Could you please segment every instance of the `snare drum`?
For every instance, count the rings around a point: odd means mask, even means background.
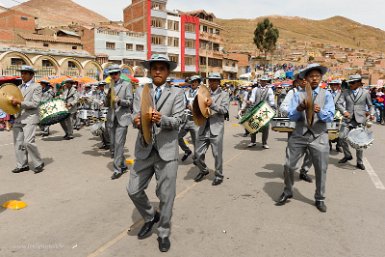
[[[83,109],[79,110],[79,118],[83,120],[87,120],[88,116],[88,111],[86,109]]]
[[[327,123],[328,134],[329,138],[330,141],[334,141],[338,139],[339,138],[339,134],[341,122],[341,120],[335,120],[331,123]]]
[[[278,117],[280,118],[273,118],[271,122],[272,126],[272,130],[278,132],[287,132],[289,133],[294,131],[295,127],[295,122],[291,121],[287,118],[283,117]]]
[[[70,114],[67,108],[66,107],[65,101],[62,99],[56,98],[58,99],[52,99],[41,103],[39,106],[40,125],[45,126],[54,124],[66,119]]]
[[[99,119],[103,119],[106,120],[107,118],[108,108],[102,108],[99,113]]]

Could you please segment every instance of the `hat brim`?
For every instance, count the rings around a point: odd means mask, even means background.
[[[165,63],[169,66],[170,70],[171,71],[175,70],[177,67],[177,63],[171,61],[161,60],[150,60],[142,62],[142,66],[148,70],[150,70],[151,64],[156,62],[160,62]]]
[[[110,70],[109,69],[108,74],[116,73],[120,73],[122,71],[119,69],[113,69],[115,70]]]
[[[345,82],[350,83],[360,81],[362,82],[362,79],[351,79],[353,80],[348,80]]]
[[[35,70],[31,70],[21,69],[16,70],[19,72],[27,72],[34,73],[35,75],[36,71]]]
[[[222,78],[214,77],[209,77],[205,78],[205,80],[222,80]]]
[[[306,69],[305,69],[299,73],[299,78],[303,79],[304,77],[305,79],[306,74],[310,72],[311,71],[316,70],[320,71],[322,76],[326,74],[328,69],[329,68],[327,68],[323,66],[316,66],[318,67],[313,67]]]

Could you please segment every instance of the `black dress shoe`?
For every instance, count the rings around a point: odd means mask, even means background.
[[[300,173],[299,178],[301,180],[303,180],[307,182],[312,183],[312,178],[308,175],[305,173]]]
[[[219,177],[216,176],[213,181],[212,184],[214,186],[221,184],[223,182],[223,178]]]
[[[320,212],[326,212],[327,210],[327,208],[324,202],[325,201],[317,201],[316,200],[315,205]]]
[[[282,193],[282,194],[278,200],[277,200],[276,204],[279,205],[284,205],[287,201],[288,199],[292,198],[292,195],[287,195],[284,193]]]
[[[99,149],[104,150],[108,150],[111,148],[107,145],[104,145],[103,143],[103,145],[99,147]]]
[[[346,163],[346,162],[351,160],[354,158],[350,157],[346,157],[342,158],[339,162],[340,163]]]
[[[68,135],[66,134],[63,136],[63,140],[64,139],[68,138]]]
[[[202,172],[202,171],[198,173],[198,174],[194,179],[195,182],[198,182],[202,180],[205,176],[209,174],[209,173],[208,171]]]
[[[42,172],[44,168],[44,163],[42,163],[42,164],[35,168],[34,171],[35,174]]]
[[[187,151],[189,152],[185,152],[185,153],[181,159],[182,162],[186,160],[192,153],[192,151]]]
[[[170,249],[170,245],[171,245],[170,241],[168,237],[162,238],[158,237],[159,250],[162,252],[166,252]]]
[[[160,216],[159,212],[156,211],[152,220],[153,221],[146,222],[142,227],[137,236],[138,236],[138,239],[144,239],[150,236],[151,234],[152,229],[153,225],[159,221],[160,217]]]
[[[114,172],[112,176],[111,175],[111,180],[113,180],[117,179],[121,177],[123,173],[121,171],[120,173]]]
[[[364,170],[365,170],[365,168],[364,164],[360,163],[357,163],[356,167],[359,169]]]
[[[20,168],[16,168],[13,170],[11,171],[14,173],[20,173],[26,171],[30,170],[29,169],[29,166],[27,166]]]

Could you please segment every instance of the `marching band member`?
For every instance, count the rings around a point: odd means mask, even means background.
[[[198,132],[199,136],[197,144],[196,157],[196,162],[200,171],[194,179],[197,182],[201,181],[205,176],[209,174],[208,168],[205,162],[205,156],[209,146],[211,145],[213,154],[215,161],[215,177],[211,185],[220,185],[223,181],[223,147],[224,125],[224,115],[228,112],[229,104],[229,96],[227,92],[223,92],[220,88],[221,75],[218,73],[211,73],[208,78],[211,91],[211,99],[208,98],[207,105],[211,110],[211,114],[205,122],[205,124],[200,127]]]
[[[349,147],[347,140],[348,133],[352,129],[361,126],[365,126],[367,121],[367,116],[369,116],[371,120],[374,120],[374,116],[375,112],[374,107],[372,103],[370,95],[368,91],[362,88],[362,78],[359,74],[350,76],[348,81],[350,89],[344,91],[341,96],[337,104],[338,110],[342,113],[344,117],[344,121],[341,127],[340,134],[342,149],[343,147],[344,157],[338,163],[345,163],[348,161],[353,159]],[[358,169],[365,170],[365,167],[363,163],[363,150],[356,150],[357,162],[356,166]],[[369,108],[369,112],[367,112],[367,108]]]
[[[252,105],[255,106],[259,104],[260,102],[265,101],[273,108],[275,108],[274,92],[273,91],[269,86],[268,88],[268,83],[271,82],[271,78],[267,76],[262,76],[260,79],[260,87],[254,88],[250,99]],[[262,133],[262,144],[264,149],[269,149],[267,142],[269,134],[270,124],[268,123],[260,130]],[[248,147],[252,147],[256,145],[256,133],[252,133],[254,134],[251,134],[251,141]]]
[[[65,102],[68,109],[71,115],[64,120],[60,122],[61,125],[65,133],[64,139],[66,140],[70,140],[74,138],[73,135],[74,123],[76,119],[77,111],[77,106],[79,98],[79,94],[75,86],[74,87],[75,81],[71,79],[68,79],[63,82],[64,84],[64,90],[60,96]]]
[[[342,94],[341,89],[341,87],[342,81],[338,79],[329,81],[330,91],[333,97],[336,108],[336,113],[338,112],[337,107],[337,103]],[[338,152],[342,152],[341,147],[340,138],[337,138],[336,141],[336,151]],[[332,141],[329,140],[330,152],[332,149]]]
[[[96,110],[100,112],[104,106],[107,106],[107,96],[105,92],[105,88],[106,82],[102,81],[97,84],[97,88],[93,92],[92,100],[93,104],[93,109]],[[107,120],[105,120],[104,123],[104,127],[103,132],[101,135],[102,144],[99,148],[99,149],[110,150],[110,138],[109,127],[107,124]]]
[[[247,86],[249,87],[245,88],[245,91],[243,95],[243,99],[241,107],[239,113],[238,112],[239,117],[240,117],[246,113],[247,113],[250,108],[252,107],[250,99],[252,94],[252,91],[253,87],[251,86]],[[244,132],[243,137],[247,137],[249,134],[248,130],[245,129],[245,134]],[[257,86],[257,84],[254,85]]]
[[[198,137],[198,128],[193,120],[192,111],[192,106],[198,90],[198,88],[201,82],[201,78],[198,74],[190,78],[190,82],[191,88],[185,92],[186,107],[185,112],[185,117],[186,121],[185,122],[180,129],[178,142],[180,147],[185,153],[180,161],[185,161],[192,153],[191,149],[186,145],[184,138],[189,131],[190,133],[194,148],[194,154],[193,159],[195,163],[196,155],[196,144]]]
[[[125,162],[124,151],[128,126],[131,121],[131,111],[133,100],[132,84],[120,78],[121,74],[121,68],[117,65],[111,65],[108,72],[111,78],[111,83],[107,98],[110,102],[107,117],[110,135],[111,153],[114,159],[114,172],[111,178],[112,180],[117,179],[128,170],[127,166]]]
[[[155,109],[152,114],[153,139],[151,144],[145,145],[142,133],[138,131],[138,135],[135,148],[135,162],[130,174],[130,179],[127,188],[128,194],[141,215],[144,219],[145,223],[138,234],[138,239],[143,239],[150,236],[153,225],[159,222],[158,227],[158,243],[160,252],[167,252],[171,246],[170,238],[171,219],[176,190],[176,179],[178,167],[178,132],[184,116],[184,98],[182,90],[176,87],[166,85],[166,78],[177,66],[176,62],[169,61],[168,57],[160,54],[154,54],[149,61],[145,61],[143,65],[149,72],[153,81],[150,87],[155,105]],[[150,202],[144,190],[147,188],[154,174],[157,181],[156,193],[160,201],[160,212],[156,211]],[[141,124],[140,111],[141,108],[142,88],[138,88],[135,94],[134,105],[134,127],[140,128]]]
[[[53,87],[49,82],[45,80],[41,80],[40,83],[42,87],[42,95],[41,102],[45,102],[50,100],[54,98],[55,96],[55,92],[53,91]],[[49,126],[44,126],[40,125],[40,128],[42,132],[42,137],[45,137],[49,135]]]
[[[304,114],[307,107],[306,98],[306,92],[297,92],[294,96],[289,107],[289,119],[296,122],[295,129],[288,142],[286,161],[284,171],[284,178],[285,186],[284,191],[277,202],[277,205],[284,205],[288,199],[293,197],[294,173],[298,162],[305,152],[309,151],[313,162],[316,178],[315,205],[319,211],[326,212],[327,208],[324,202],[325,198],[325,191],[326,175],[329,158],[328,136],[327,129],[327,123],[333,121],[335,109],[333,99],[329,91],[319,88],[322,77],[326,72],[327,68],[315,63],[311,64],[300,72],[300,77],[305,78],[312,88],[314,106],[313,124],[308,124],[308,117]]]
[[[44,165],[37,147],[35,143],[35,136],[37,125],[39,122],[39,111],[38,107],[42,96],[42,86],[34,82],[35,70],[29,66],[23,65],[20,70],[23,83],[19,87],[25,100],[21,101],[17,99],[11,99],[11,104],[15,106],[20,106],[21,110],[19,114],[15,115],[15,119],[13,129],[14,143],[16,158],[16,168],[11,172],[16,173],[24,172],[29,170],[28,159],[32,162],[33,169],[35,173],[39,173],[43,171]]]

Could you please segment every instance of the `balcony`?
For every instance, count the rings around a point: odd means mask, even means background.
[[[219,51],[208,50],[208,51],[206,54],[206,50],[201,48],[200,50],[199,48],[199,55],[203,57],[207,56],[205,55],[207,54],[208,56],[208,57],[212,58],[223,59],[223,53]]]
[[[238,73],[238,67],[228,66],[223,66],[223,70],[224,72],[233,73]]]
[[[197,70],[195,65],[185,65],[185,72],[196,72],[196,70]]]
[[[212,34],[205,32],[200,32],[199,37],[200,35],[200,39],[208,41],[217,43],[222,44],[223,42],[223,40],[221,36],[220,35]]]
[[[166,11],[156,10],[152,9],[151,12],[151,16],[154,17],[165,19],[167,19],[167,13]]]
[[[187,55],[196,56],[196,49],[192,48],[185,48],[185,54]]]

